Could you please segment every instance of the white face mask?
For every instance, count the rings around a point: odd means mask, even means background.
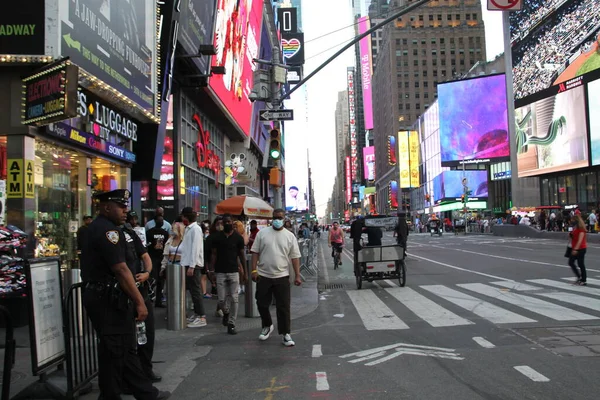
[[[283,228],[284,223],[283,220],[278,219],[274,219],[276,220],[273,220],[273,226],[275,229],[279,229]]]

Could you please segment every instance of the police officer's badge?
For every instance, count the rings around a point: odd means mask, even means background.
[[[118,243],[119,239],[119,235],[117,231],[113,230],[106,232],[106,236],[111,243],[116,244]]]

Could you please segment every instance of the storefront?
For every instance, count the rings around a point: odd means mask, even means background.
[[[561,174],[546,175],[540,179],[541,201],[541,205],[548,206],[556,206],[565,207],[577,205],[582,213],[588,213],[599,208],[600,204],[599,200],[600,178],[599,170],[595,168],[589,168],[584,171],[578,172],[569,171]]]

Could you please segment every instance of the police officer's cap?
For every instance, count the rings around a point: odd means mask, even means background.
[[[128,206],[129,201],[130,197],[130,191],[126,189],[120,189],[111,191],[97,194],[94,196],[98,201],[103,202],[114,202],[126,206]]]

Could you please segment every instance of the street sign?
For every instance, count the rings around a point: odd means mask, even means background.
[[[405,354],[410,355],[458,360],[465,360],[455,349],[443,348],[419,345],[414,345],[403,343],[399,343],[391,345],[385,346],[343,355],[339,358],[352,358],[348,363],[361,363],[366,360],[365,366],[373,366],[400,356]]]
[[[488,10],[497,11],[518,11],[522,9],[523,0],[488,0]]]
[[[293,110],[260,110],[259,115],[260,121],[284,121],[293,120]]]

